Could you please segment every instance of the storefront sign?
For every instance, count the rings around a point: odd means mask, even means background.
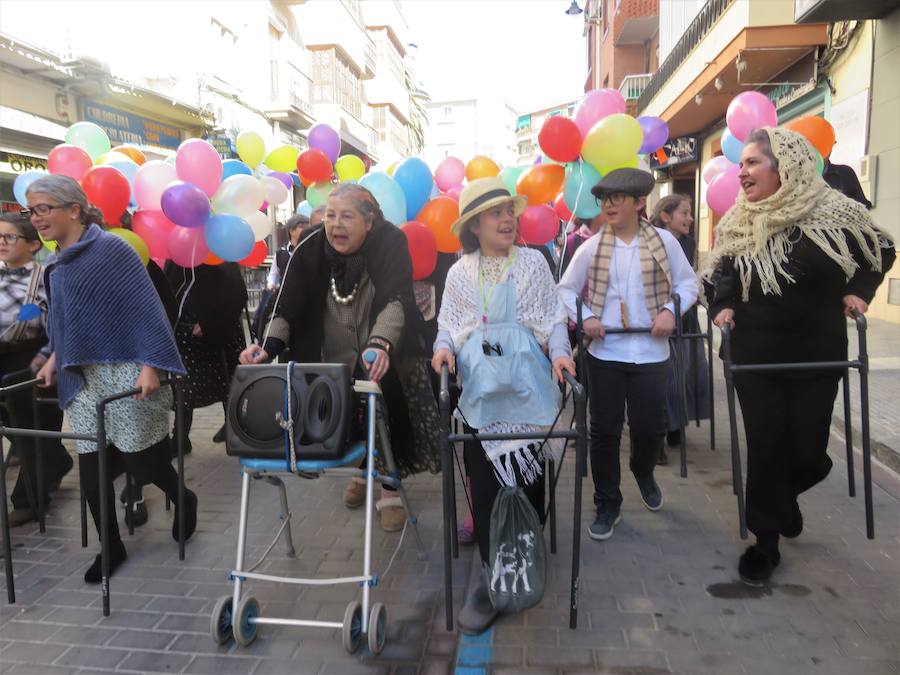
[[[6,173],[19,174],[34,170],[38,170],[47,171],[47,160],[32,156],[8,152],[0,152],[0,173]]]
[[[84,108],[84,119],[100,126],[106,131],[113,146],[122,144],[149,145],[154,145],[173,149],[177,149],[181,142],[181,130],[177,127],[166,124],[125,111],[92,102],[86,102]]]
[[[697,137],[680,137],[666,142],[660,150],[649,155],[649,161],[652,169],[659,169],[666,168],[691,162],[696,162],[699,158],[699,145]]]
[[[211,136],[206,140],[213,146],[223,159],[230,159],[237,158],[237,154],[232,140],[228,136],[222,135],[217,135],[215,136]]]

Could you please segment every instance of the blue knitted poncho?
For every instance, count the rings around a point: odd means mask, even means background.
[[[162,371],[185,373],[168,319],[158,295],[136,252],[122,239],[92,223],[80,241],[51,258],[45,269],[45,286],[49,291],[48,331],[51,347],[56,354],[59,407],[65,409],[85,383],[80,367],[94,364],[111,363],[135,363],[152,366]]]

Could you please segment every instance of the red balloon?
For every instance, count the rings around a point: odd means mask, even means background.
[[[131,192],[128,180],[122,172],[112,166],[102,165],[93,167],[87,171],[82,180],[82,187],[89,201],[98,207],[102,212],[106,223],[111,225],[118,223],[129,203]]]
[[[297,160],[297,166],[299,174],[308,180],[315,182],[330,180],[333,173],[333,167],[330,159],[322,150],[315,148],[311,148],[300,154]]]
[[[563,193],[559,193],[554,201],[554,210],[559,218],[560,219],[567,222],[572,219],[572,213],[565,201]]]
[[[435,234],[423,223],[411,220],[400,227],[406,236],[409,252],[413,266],[413,280],[418,281],[424,279],[431,275],[435,268],[437,260],[437,240]]]
[[[560,162],[567,162],[576,160],[580,153],[583,140],[579,128],[573,120],[558,115],[547,118],[538,135],[539,146],[550,159]]]
[[[77,181],[81,181],[85,174],[93,166],[93,161],[88,153],[81,148],[73,145],[62,144],[51,149],[48,155],[47,168],[50,173],[65,175]]]
[[[527,244],[544,245],[553,239],[559,231],[559,220],[555,211],[551,207],[544,205],[528,206],[519,218],[519,232],[521,237]]]
[[[268,248],[264,240],[262,240],[255,243],[251,252],[248,256],[239,262],[239,264],[248,267],[257,267],[263,263],[268,254]]]
[[[145,210],[140,210],[133,213],[132,224],[132,231],[143,239],[147,244],[150,256],[155,259],[168,257],[168,238],[175,225],[161,211]]]

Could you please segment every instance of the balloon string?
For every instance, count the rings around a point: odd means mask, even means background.
[[[284,271],[281,277],[281,283],[277,293],[270,317],[268,319],[261,344],[264,345],[268,337],[272,323],[275,317],[282,293],[286,285],[289,270],[295,255],[302,245],[308,241],[318,232],[319,228],[315,228],[312,232],[299,242],[294,248],[290,255]],[[276,258],[273,258],[272,264],[277,264]],[[264,313],[266,308],[262,308]]]
[[[562,275],[562,269],[568,242],[569,227],[573,224],[575,217],[574,211],[570,211],[570,217],[567,222],[564,231],[564,236],[561,248],[557,269],[557,283]],[[579,157],[578,164],[579,170],[581,177],[575,203],[577,209],[583,192],[584,184],[584,179],[582,167],[583,161]]]
[[[184,293],[180,302],[175,324],[176,327],[181,320],[186,300],[196,280],[196,266],[192,266],[190,269],[191,273],[191,280],[184,292]],[[192,248],[191,261],[193,262],[195,258],[197,243],[196,238]],[[183,287],[184,289],[184,281],[178,291],[179,293]]]

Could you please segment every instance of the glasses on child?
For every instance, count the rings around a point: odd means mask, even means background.
[[[612,192],[610,193],[606,193],[597,199],[597,202],[602,205],[603,203],[608,201],[613,205],[617,206],[622,204],[627,196],[631,196],[624,192]]]
[[[9,245],[15,245],[18,239],[26,240],[26,237],[20,234],[10,233],[4,233],[0,235],[0,242]]]

